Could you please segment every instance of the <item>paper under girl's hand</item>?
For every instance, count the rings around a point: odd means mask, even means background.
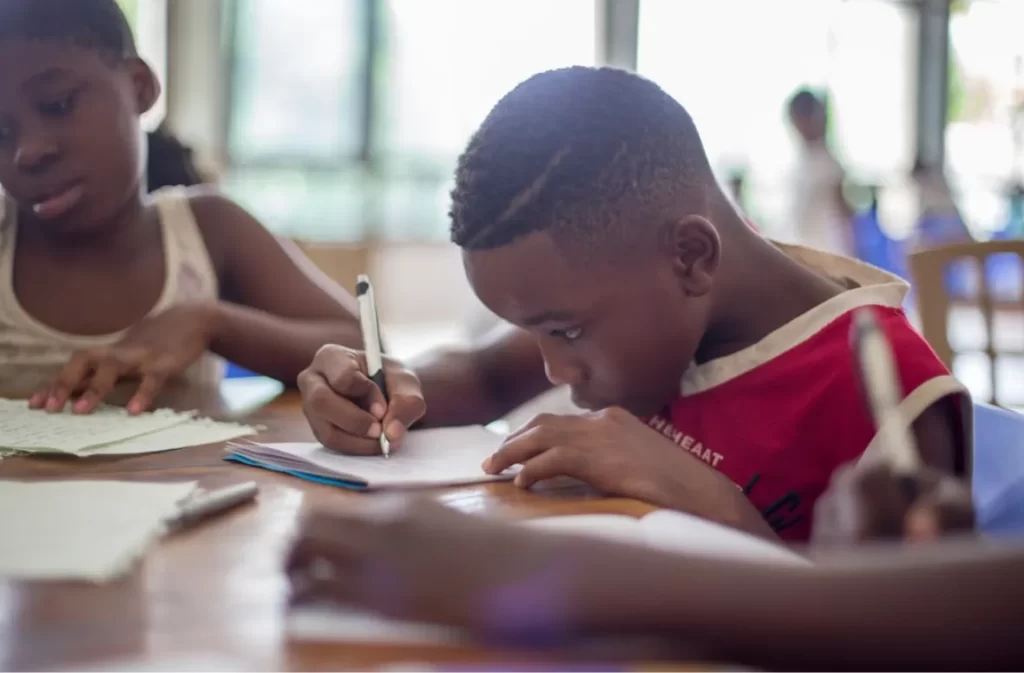
[[[125,379],[137,379],[140,384],[126,407],[130,413],[140,413],[150,408],[154,399],[169,379],[181,374],[207,350],[216,332],[217,314],[216,304],[179,304],[160,314],[146,319],[131,328],[119,342],[108,347],[83,350],[74,353],[55,379],[30,398],[30,407],[55,412],[62,411],[71,399],[74,413],[90,413],[105,399],[119,382]]]

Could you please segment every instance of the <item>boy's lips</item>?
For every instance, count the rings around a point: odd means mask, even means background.
[[[73,183],[48,196],[38,200],[32,204],[32,210],[36,217],[45,220],[56,219],[64,215],[78,205],[84,195],[84,188],[82,183]]]

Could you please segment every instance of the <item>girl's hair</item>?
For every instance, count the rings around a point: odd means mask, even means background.
[[[194,186],[210,182],[195,165],[193,150],[184,144],[162,125],[155,130],[148,133],[147,190],[153,192],[164,187],[175,186]]]

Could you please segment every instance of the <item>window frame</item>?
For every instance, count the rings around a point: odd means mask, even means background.
[[[356,168],[373,171],[371,141],[376,109],[375,86],[372,80],[378,62],[377,47],[379,40],[379,0],[358,0],[363,32],[365,36],[358,69],[360,100],[357,131],[359,135],[356,152],[339,152],[329,158],[319,159],[296,153],[268,153],[257,158],[241,160],[233,154],[231,141],[235,118],[233,111],[237,101],[239,36],[238,29],[241,0],[223,0],[223,43],[225,76],[224,111],[222,128],[223,150],[229,170],[300,170],[312,173],[331,173]]]

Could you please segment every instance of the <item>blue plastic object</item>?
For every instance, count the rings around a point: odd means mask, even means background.
[[[257,374],[232,363],[227,363],[224,374],[224,378],[228,379],[237,378],[246,378],[259,376]]]
[[[986,533],[1001,537],[1024,537],[1024,414],[980,403],[974,403],[974,452],[972,485],[973,497],[979,528]]]

